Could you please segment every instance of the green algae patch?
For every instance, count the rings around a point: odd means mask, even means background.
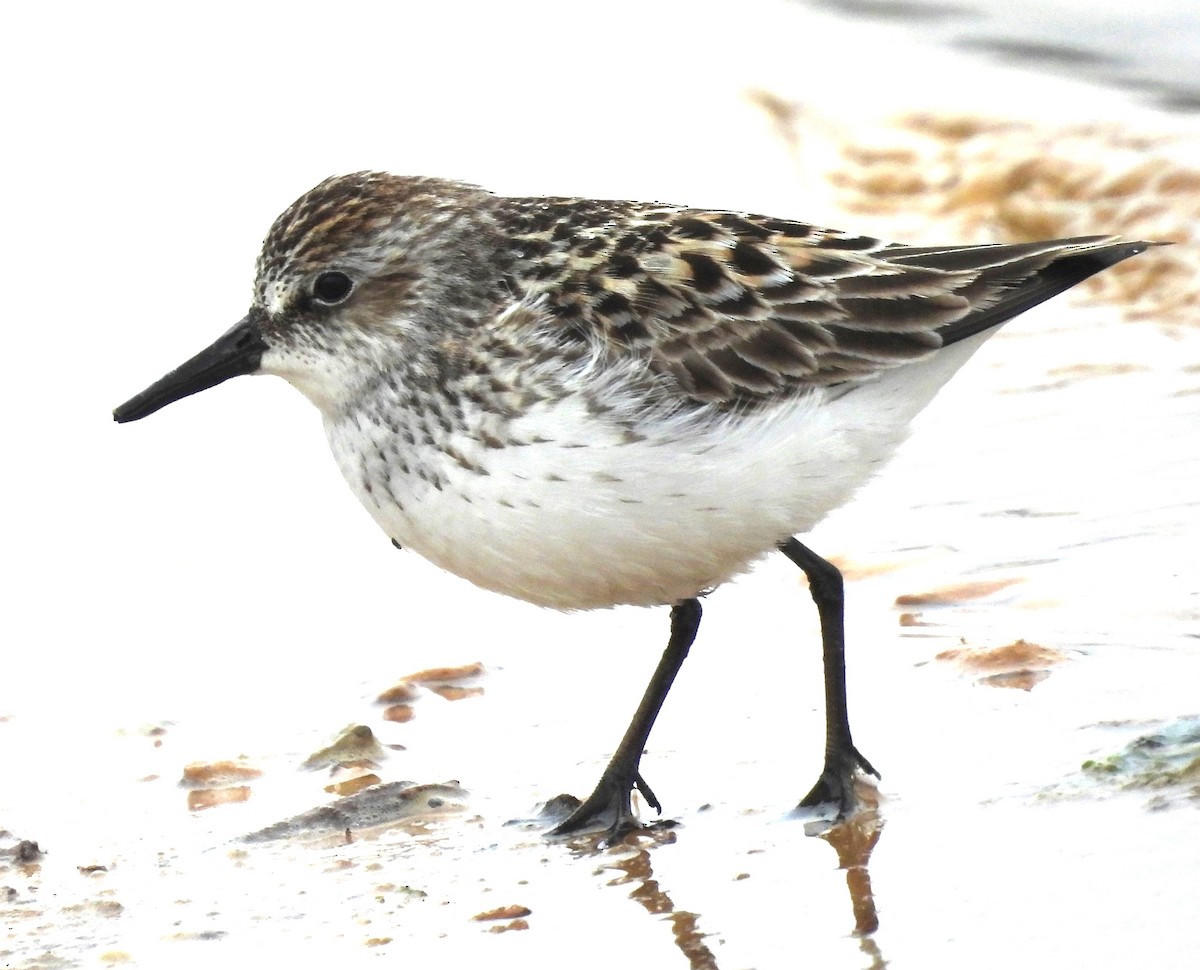
[[[1081,766],[1082,774],[1106,789],[1147,792],[1153,795],[1149,807],[1163,808],[1187,801],[1200,807],[1200,716],[1189,716],[1164,724],[1156,730],[1138,735],[1121,749],[1104,756],[1086,760]]]

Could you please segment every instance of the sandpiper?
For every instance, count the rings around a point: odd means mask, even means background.
[[[594,791],[555,831],[605,828],[614,836],[637,826],[631,790],[662,812],[638,765],[651,727],[699,627],[702,596],[778,549],[806,573],[822,630],[827,730],[823,771],[801,803],[853,810],[855,772],[878,773],[853,745],[845,700],[842,579],[839,571],[796,539],[851,496],[893,453],[918,411],[1001,323],[1153,244],[1102,235],[1019,244],[913,247],[759,215],[622,201],[498,197],[478,187],[434,178],[358,173],[328,179],[302,196],[275,221],[261,250],[251,311],[212,345],[113,412],[117,422],[135,421],[177,400],[242,374],[276,374],[294,385],[320,409],[332,451],[349,485],[393,542],[482,587],[551,608],[581,610],[629,604],[671,606],[670,639],[639,708]]]

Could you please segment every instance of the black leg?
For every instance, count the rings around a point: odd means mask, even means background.
[[[639,773],[639,762],[654,722],[697,633],[702,612],[699,600],[692,598],[680,602],[672,608],[670,639],[625,735],[591,795],[564,821],[552,830],[553,835],[566,835],[592,828],[605,828],[611,840],[640,827],[631,807],[630,796],[633,789],[639,790],[654,809],[661,813],[661,805]]]
[[[842,576],[835,566],[814,553],[792,537],[780,545],[780,550],[805,573],[819,614],[822,636],[826,710],[826,734],[825,763],[818,781],[798,805],[805,807],[833,802],[837,804],[841,815],[849,814],[855,807],[853,779],[856,768],[878,777],[878,773],[855,747],[851,738],[847,708],[844,643],[844,601]]]

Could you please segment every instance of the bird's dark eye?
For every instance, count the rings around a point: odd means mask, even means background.
[[[320,273],[315,279],[312,288],[312,296],[319,303],[329,306],[340,304],[348,298],[353,288],[353,280],[343,272],[337,271],[328,271]]]

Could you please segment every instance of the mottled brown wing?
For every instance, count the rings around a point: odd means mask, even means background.
[[[763,216],[624,203],[582,203],[572,200],[509,200],[516,203],[508,229],[519,239],[523,258],[514,285],[523,295],[539,297],[568,333],[608,343],[615,350],[645,354],[655,369],[673,376],[686,393],[705,402],[742,402],[805,387],[865,379],[881,370],[925,357],[945,344],[994,326],[1147,246],[1102,236],[1024,244],[947,247],[908,247]]]

